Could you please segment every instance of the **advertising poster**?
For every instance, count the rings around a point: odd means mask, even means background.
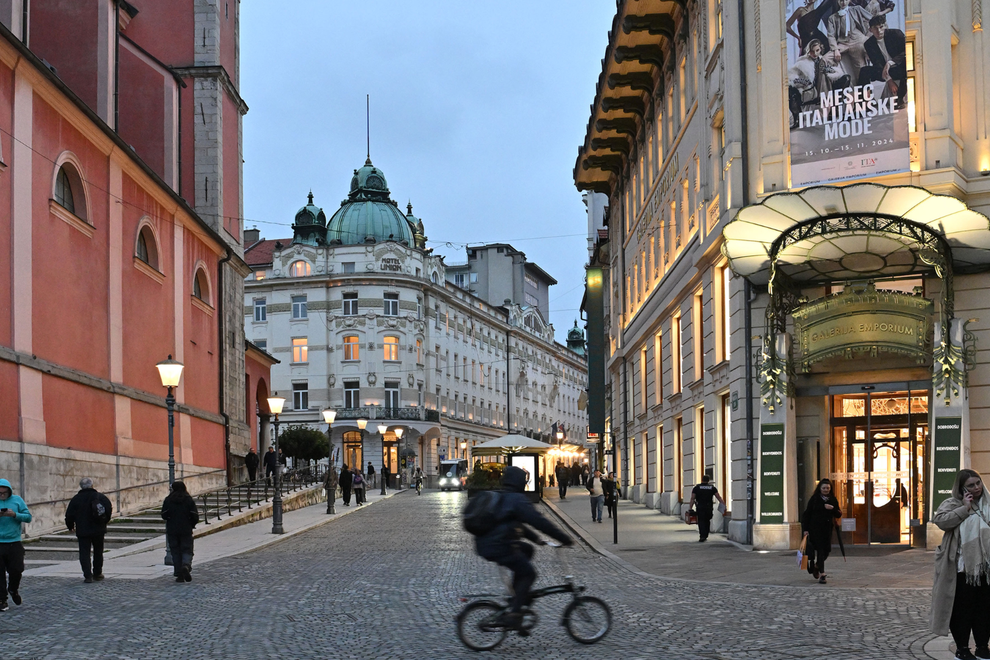
[[[801,187],[834,183],[910,170],[904,0],[787,0],[785,15],[791,171],[791,187]]]

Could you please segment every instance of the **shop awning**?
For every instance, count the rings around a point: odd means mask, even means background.
[[[733,272],[757,284],[765,284],[770,280],[772,264],[794,281],[806,283],[889,277],[928,270],[932,262],[929,253],[951,254],[952,268],[957,274],[990,269],[990,219],[970,209],[960,200],[912,186],[889,187],[872,183],[862,183],[844,187],[824,186],[771,195],[761,202],[742,209],[723,229],[723,251]]]
[[[512,434],[487,441],[470,449],[473,456],[485,456],[518,453],[543,454],[552,449],[552,445],[524,436]]]

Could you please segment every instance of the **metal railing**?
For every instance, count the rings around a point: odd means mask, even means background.
[[[272,478],[260,478],[255,480],[218,488],[198,494],[196,499],[201,501],[203,506],[203,519],[205,524],[210,524],[210,516],[215,515],[217,521],[221,520],[224,510],[229,517],[235,512],[242,512],[246,501],[246,508],[249,510],[274,496],[275,490],[274,474]],[[319,465],[294,468],[282,471],[278,483],[278,490],[282,496],[321,482],[325,476],[326,466]]]

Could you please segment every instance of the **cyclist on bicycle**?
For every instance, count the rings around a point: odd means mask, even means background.
[[[422,468],[418,467],[416,469],[414,480],[415,478],[415,486],[418,491],[422,489],[424,477],[423,478]]]
[[[523,542],[521,536],[538,543],[540,538],[526,526],[535,528],[567,546],[574,544],[571,538],[536,510],[533,504],[523,492],[527,481],[527,474],[517,466],[509,466],[505,470],[501,479],[502,490],[499,499],[495,518],[497,522],[489,532],[476,538],[476,550],[479,556],[507,568],[513,572],[513,596],[510,611],[500,623],[508,627],[518,627],[522,620],[522,609],[528,602],[529,592],[536,579],[537,574],[531,560],[534,553],[533,545]]]

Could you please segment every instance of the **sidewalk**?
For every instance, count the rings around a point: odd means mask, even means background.
[[[350,507],[345,507],[339,498],[336,503],[336,514],[327,515],[325,501],[283,513],[284,534],[278,535],[272,534],[272,521],[270,517],[195,538],[193,567],[209,562],[260,548],[323,525],[358,510],[394,496],[398,491],[392,490],[384,497],[378,491],[368,492],[367,503],[361,507],[355,506],[353,498]],[[144,542],[151,546],[141,551],[126,553],[118,557],[109,552],[105,558],[103,573],[109,579],[151,579],[172,575],[173,567],[164,565],[164,536]],[[72,560],[24,571],[25,576],[65,577],[83,579],[77,555]],[[202,523],[196,531],[201,532]]]
[[[618,508],[618,544],[613,544],[613,521],[603,514],[603,524],[591,523],[590,501],[585,487],[569,487],[566,499],[561,502],[556,488],[544,488],[544,502],[559,514],[572,529],[597,550],[639,571],[662,577],[737,584],[820,587],[808,573],[797,568],[795,551],[753,551],[728,541],[724,534],[711,534],[706,543],[699,543],[697,527],[630,501],[620,500]],[[826,565],[830,588],[906,588],[931,590],[935,555],[925,550],[900,547],[856,546],[846,548],[847,558],[844,562],[838,546],[834,546]]]

